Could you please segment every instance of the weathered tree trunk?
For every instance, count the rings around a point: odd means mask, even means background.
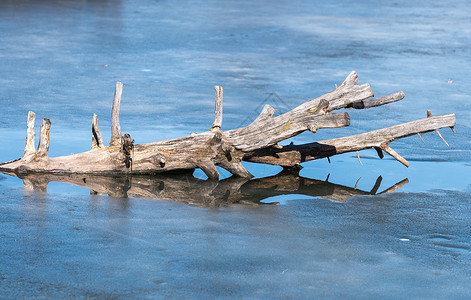
[[[220,176],[215,166],[220,166],[236,176],[247,178],[253,177],[242,165],[242,160],[260,163],[272,164],[288,167],[295,167],[303,162],[347,152],[371,148],[376,149],[381,159],[383,150],[405,165],[410,165],[407,161],[388,146],[391,141],[411,135],[434,131],[444,127],[453,127],[456,123],[454,114],[440,116],[398,125],[358,135],[302,145],[281,146],[277,143],[308,130],[314,133],[319,129],[349,126],[350,120],[347,112],[335,113],[330,112],[344,108],[364,109],[401,100],[405,95],[401,92],[375,99],[369,84],[357,85],[358,75],[353,71],[338,88],[331,92],[307,102],[284,114],[274,117],[274,109],[267,104],[256,120],[246,127],[225,131],[221,131],[222,121],[222,104],[223,88],[216,85],[216,117],[210,131],[165,141],[135,145],[129,136],[123,139],[119,124],[119,109],[123,85],[117,82],[111,118],[112,130],[110,146],[106,148],[103,144],[96,115],[94,115],[92,123],[92,150],[84,153],[54,158],[48,157],[50,120],[44,119],[41,129],[40,144],[36,153],[31,145],[32,135],[34,139],[34,113],[29,113],[27,141],[24,157],[15,161],[0,164],[0,171],[21,174],[31,173],[150,174],[190,170],[200,167],[210,179],[217,180]]]

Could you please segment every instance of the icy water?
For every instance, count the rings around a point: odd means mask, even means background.
[[[22,180],[0,174],[0,298],[42,298],[372,298],[469,298],[471,294],[471,101],[471,25],[469,1],[386,2],[378,1],[201,1],[11,1],[0,0],[0,162],[18,158],[24,150],[27,112],[31,109],[37,113],[36,129],[44,117],[52,119],[50,156],[65,155],[89,150],[91,140],[90,125],[92,114],[97,112],[105,141],[110,140],[109,121],[115,81],[125,83],[120,118],[122,131],[131,133],[137,144],[168,139],[208,130],[214,118],[214,84],[224,86],[223,130],[239,127],[254,119],[265,101],[280,113],[334,89],[353,70],[358,71],[360,83],[369,82],[377,97],[403,90],[407,98],[383,107],[349,112],[351,127],[305,134],[293,139],[297,144],[359,133],[425,117],[428,108],[436,115],[456,113],[456,135],[446,128],[440,131],[451,147],[447,147],[435,133],[405,139],[394,142],[390,146],[412,163],[408,169],[389,157],[379,160],[374,151],[360,151],[362,166],[353,153],[305,164],[299,175],[279,174],[281,168],[246,164],[257,180],[244,184],[227,180],[218,185],[205,182],[203,173],[197,171],[194,178],[157,178],[147,196],[132,194],[90,195],[90,189],[72,178],[65,184],[48,177],[34,192],[24,188]],[[130,182],[109,182],[121,186],[147,186],[146,178]],[[402,183],[396,192],[374,195],[398,183]]]

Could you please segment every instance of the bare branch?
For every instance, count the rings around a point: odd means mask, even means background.
[[[49,145],[49,141],[50,129],[51,123],[49,119],[45,118],[44,118],[41,125],[40,130],[40,137],[38,147],[36,154],[36,157],[40,158],[41,157],[47,157],[48,155]]]
[[[411,166],[410,165],[410,163],[391,148],[390,148],[388,144],[385,143],[380,146],[381,149],[393,157],[407,167]]]
[[[113,102],[111,118],[111,137],[110,146],[118,146],[119,148],[121,141],[121,132],[119,118],[120,105],[123,87],[122,83],[118,81],[116,84],[114,97]]]
[[[96,114],[93,114],[92,123],[92,149],[103,147],[103,140],[98,124],[98,119]]]
[[[419,133],[424,133],[434,131],[440,128],[454,126],[456,123],[455,114],[429,118],[410,122],[353,136],[321,141],[309,144],[284,146],[282,149],[276,149],[272,147],[257,150],[247,154],[244,158],[245,161],[285,166],[292,166],[303,162],[331,156],[343,153],[372,148],[380,148],[385,151],[387,151],[380,146],[389,143],[395,140]]]
[[[215,86],[215,119],[210,131],[215,131],[220,130],[221,126],[222,126],[223,108],[223,87],[221,86]]]
[[[27,131],[26,140],[26,144],[23,156],[23,160],[29,158],[35,154],[35,147],[34,143],[35,133],[34,128],[35,118],[36,116],[34,112],[30,111],[28,112]]]
[[[390,95],[377,98],[368,98],[351,104],[346,108],[365,109],[383,105],[387,104],[401,100],[405,97],[405,94],[401,91]]]

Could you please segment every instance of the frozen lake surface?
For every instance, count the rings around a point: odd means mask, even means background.
[[[451,147],[447,147],[434,132],[424,135],[425,144],[416,136],[397,141],[390,146],[412,163],[408,169],[389,157],[379,160],[373,150],[360,151],[363,165],[359,165],[355,153],[307,163],[295,179],[297,186],[268,184],[282,168],[246,164],[258,182],[232,187],[245,201],[227,206],[227,195],[214,193],[218,188],[202,181],[203,172],[195,172],[196,179],[158,179],[159,197],[90,195],[90,189],[53,181],[42,192],[25,190],[22,180],[0,174],[0,298],[160,298],[290,298],[469,298],[471,294],[471,85],[471,25],[469,1],[412,3],[400,0],[385,4],[375,1],[338,1],[330,4],[319,1],[151,1],[136,0],[108,1],[0,1],[0,150],[0,162],[18,158],[23,153],[28,110],[37,112],[36,129],[42,117],[52,119],[50,157],[88,151],[91,142],[90,125],[92,114],[97,112],[105,142],[110,139],[109,122],[115,81],[125,83],[120,118],[122,131],[131,133],[137,144],[168,139],[208,130],[214,118],[214,84],[224,86],[224,108],[223,131],[245,125],[255,118],[265,100],[280,113],[334,89],[354,69],[362,82],[369,82],[377,97],[402,90],[407,96],[401,101],[370,110],[350,111],[351,127],[302,134],[292,140],[301,143],[355,134],[423,118],[428,108],[436,115],[456,113],[456,135],[448,129],[440,130]],[[393,193],[370,195],[371,191],[384,191],[398,182],[406,183]],[[170,196],[172,190],[183,188],[190,190],[185,197]],[[262,205],[277,202],[283,205]]]

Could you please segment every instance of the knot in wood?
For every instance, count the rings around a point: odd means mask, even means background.
[[[232,146],[228,144],[224,143],[221,145],[221,149],[225,154],[229,154],[235,150],[236,149]]]
[[[222,142],[223,136],[222,132],[220,131],[216,131],[210,142],[210,144],[214,145],[216,144],[220,144]]]
[[[228,144],[224,143],[222,143],[220,147],[220,148],[223,152],[226,157],[227,160],[230,161],[232,160],[232,156],[231,153],[235,151],[235,148],[232,146]]]
[[[319,127],[316,123],[312,123],[314,124],[309,124],[306,126],[309,131],[313,133],[316,133]]]
[[[28,174],[30,170],[27,166],[21,165],[15,170],[14,171],[18,178],[23,179],[25,175],[27,175]]]
[[[320,114],[326,113],[329,106],[329,102],[325,99],[320,99],[320,100],[317,106],[312,108],[308,110],[308,113],[314,114],[317,113],[322,113]]]
[[[164,167],[166,163],[166,159],[165,155],[159,152],[153,156],[153,160],[155,164],[157,164],[162,168]]]

